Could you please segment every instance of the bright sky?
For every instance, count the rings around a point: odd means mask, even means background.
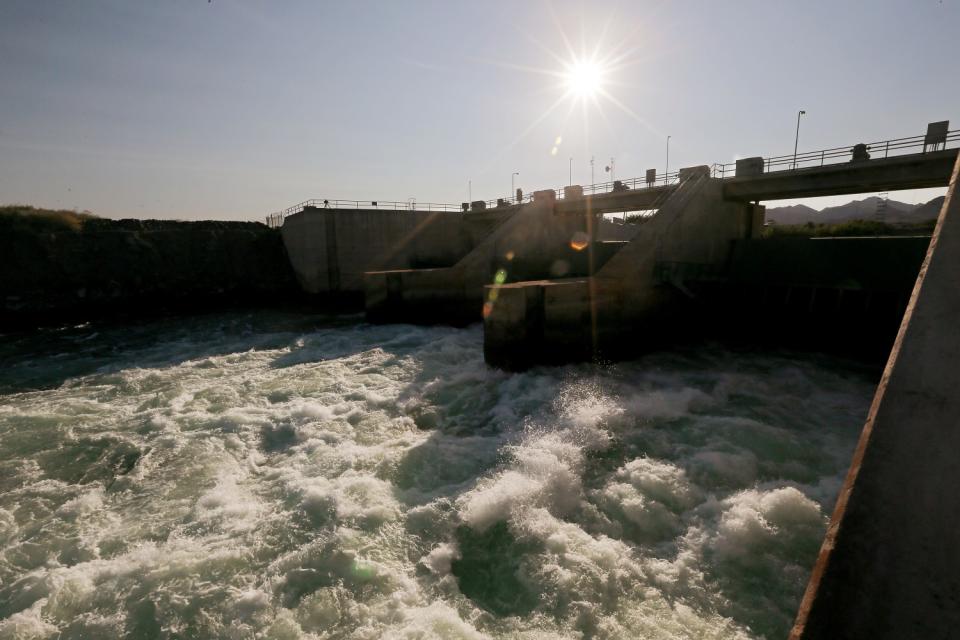
[[[923,134],[928,122],[949,119],[960,129],[960,83],[956,82],[960,4],[958,0],[843,0],[702,2],[360,1],[353,2],[202,0],[4,0],[0,5],[0,202],[87,209],[104,216],[254,219],[309,198],[451,202],[480,199],[508,196],[513,171],[524,191],[566,185],[572,157],[574,184],[591,182],[590,156],[595,156],[595,181],[605,181],[604,167],[614,157],[617,178],[633,177],[666,165],[666,138],[670,135],[670,167],[733,161],[735,157],[792,153],[798,109],[807,110],[800,127],[800,151]],[[593,54],[610,62],[593,98],[563,97],[569,87],[555,74]],[[891,193],[898,200],[923,201],[942,191]],[[850,200],[847,196],[815,203],[819,206]]]

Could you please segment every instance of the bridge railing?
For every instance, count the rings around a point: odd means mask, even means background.
[[[846,146],[814,151],[763,158],[764,162],[764,173],[819,167],[830,165],[847,163],[853,159],[855,144]],[[926,137],[921,135],[917,136],[865,143],[865,151],[870,154],[870,159],[885,158],[894,156],[927,152]],[[712,165],[712,176],[720,178],[736,176],[736,162]],[[948,133],[942,148],[960,146],[960,130],[953,130]]]
[[[674,171],[667,173],[663,172],[657,173],[655,179],[651,182],[647,181],[646,177],[629,178],[585,185],[571,185],[555,187],[554,190],[559,198],[567,198],[568,186],[577,186],[581,188],[583,195],[599,195],[624,190],[633,190],[654,187],[660,187],[675,183],[679,177],[679,171]],[[505,206],[512,206],[518,204],[517,198],[513,196],[488,200],[484,202],[487,208],[493,208]],[[532,193],[525,193],[520,203],[532,202],[533,197]]]
[[[286,216],[299,212],[308,207],[343,209],[374,209],[404,211],[437,211],[456,212],[463,211],[463,205],[440,203],[425,203],[410,199],[406,201],[374,201],[311,199],[267,216],[267,225],[274,227],[281,226]],[[849,162],[852,158],[855,145],[847,145],[841,147],[763,158],[765,173],[812,168]],[[580,186],[584,195],[597,195],[623,190],[633,190],[671,185],[679,180],[679,171],[667,172],[657,172],[651,181],[644,177],[628,178]],[[926,136],[921,135],[866,143],[865,149],[872,159],[927,152]],[[526,193],[519,202],[515,195],[484,201],[486,208],[509,206],[532,201],[533,193]],[[711,164],[711,176],[718,178],[734,177],[736,173],[736,162]],[[960,147],[960,130],[948,131],[943,148]],[[558,198],[566,197],[568,186],[563,186],[555,188]]]
[[[287,216],[300,212],[309,207],[336,209],[356,209],[406,211],[432,211],[457,212],[462,210],[460,205],[441,203],[419,202],[414,199],[410,199],[406,201],[369,201],[334,199],[309,199],[281,211],[270,214],[266,217],[267,226],[280,227]]]

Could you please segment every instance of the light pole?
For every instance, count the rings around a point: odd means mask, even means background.
[[[511,192],[510,197],[515,197],[514,179],[515,177],[520,175],[519,172],[513,172],[511,175]]]
[[[469,180],[468,181],[468,202],[472,202],[472,179],[471,179]]]
[[[666,157],[665,174],[664,179],[666,184],[670,183],[668,178],[669,172],[669,148],[671,136],[668,134],[666,144]]]
[[[797,122],[795,142],[795,146],[793,158],[793,169],[796,169],[796,160],[798,144],[799,134],[800,119],[802,115],[805,115],[805,110],[799,110],[797,118]]]
[[[590,160],[591,172],[591,185],[595,184],[594,169],[594,158],[592,155]]]
[[[569,172],[568,185],[572,185],[572,165],[573,159],[574,158],[570,157],[569,162]]]

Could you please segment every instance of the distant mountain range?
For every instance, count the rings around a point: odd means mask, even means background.
[[[878,212],[882,199],[875,196],[861,200],[857,200],[841,205],[818,210],[804,205],[797,205],[782,207],[769,207],[766,211],[766,221],[781,225],[799,225],[811,222],[818,224],[835,224],[858,219],[867,220],[882,220],[888,223],[916,223],[933,219],[938,216],[944,200],[944,196],[940,196],[922,204],[910,204],[888,199],[879,216]]]

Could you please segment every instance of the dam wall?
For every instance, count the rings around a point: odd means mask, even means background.
[[[28,209],[22,213],[4,211],[0,218],[0,255],[0,329],[24,329],[67,322],[114,318],[181,310],[191,311],[240,306],[288,304],[298,300],[301,295],[278,231],[254,222],[123,220],[70,216],[70,212],[48,212],[44,214]]]
[[[515,208],[514,212],[470,251],[454,264],[446,268],[369,271],[365,275],[365,305],[368,319],[377,322],[402,322],[464,324],[481,320],[484,307],[484,286],[497,281],[506,282],[553,275],[559,277],[578,270],[586,272],[590,252],[583,252],[592,242],[592,218],[582,213],[557,214],[553,192],[544,192],[532,202]],[[606,249],[611,252],[620,247],[611,242]]]
[[[513,211],[513,207],[474,213],[382,210],[370,209],[326,209],[307,207],[303,211],[286,217],[281,228],[282,237],[298,280],[304,291],[311,294],[327,294],[354,299],[362,305],[363,273],[376,270],[443,267],[453,265],[474,247]]]
[[[762,207],[723,200],[721,181],[698,175],[681,184],[663,204],[656,215],[643,223],[629,242],[596,271],[592,277],[529,281],[487,286],[486,296],[492,307],[484,319],[486,362],[507,369],[520,369],[535,363],[548,363],[626,355],[663,339],[662,331],[669,329],[683,308],[681,304],[690,294],[683,282],[686,273],[711,273],[721,270],[729,259],[731,241],[757,236],[763,221]]]
[[[730,261],[723,271],[703,278],[691,277],[686,285],[693,295],[688,301],[688,314],[693,317],[707,316],[711,321],[697,333],[698,338],[760,347],[789,348],[827,352],[853,357],[882,366],[893,343],[930,241],[930,236],[892,236],[888,237],[804,238],[778,237],[734,241]]]
[[[936,638],[954,638],[960,625],[960,551],[955,535],[960,524],[960,504],[955,493],[960,479],[955,455],[960,445],[960,366],[960,332],[956,331],[960,310],[960,263],[956,259],[960,249],[960,164],[958,160],[931,242],[880,382],[790,636],[792,640]]]

